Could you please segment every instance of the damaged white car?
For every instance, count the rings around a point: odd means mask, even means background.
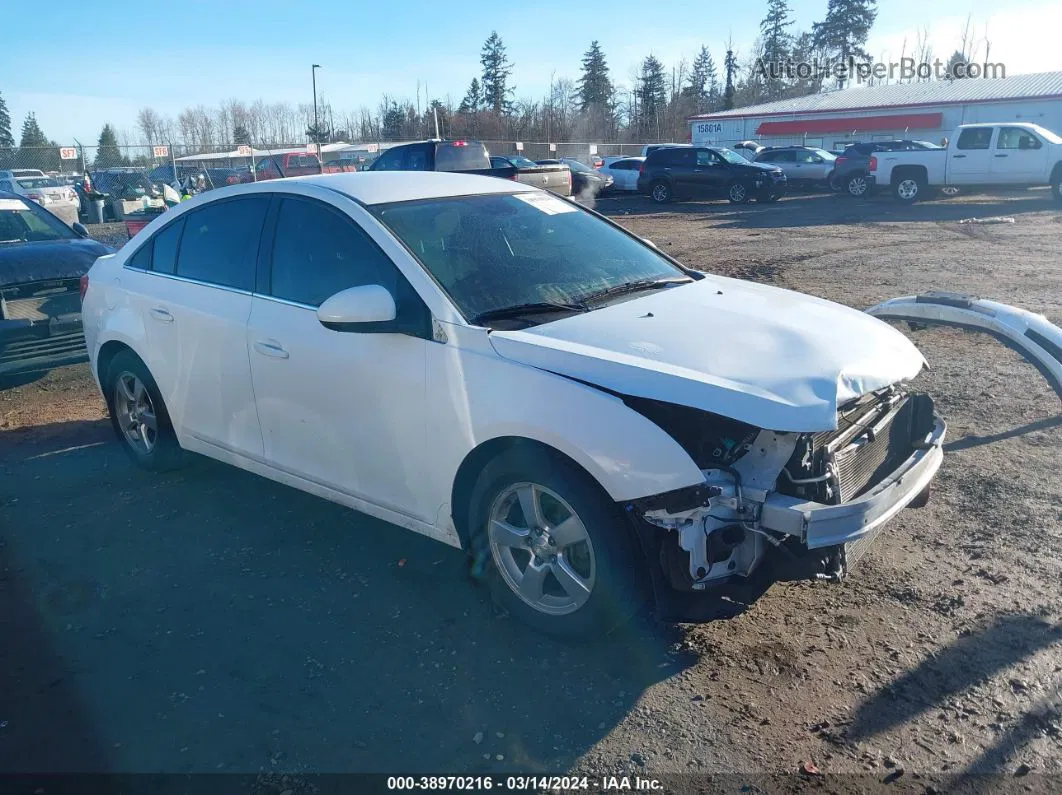
[[[864,313],[788,291],[691,271],[617,225],[568,201],[512,182],[461,174],[385,172],[320,176],[223,188],[184,203],[154,221],[117,254],[99,259],[85,280],[83,318],[92,364],[119,438],[135,461],[149,469],[176,465],[183,449],[205,454],[468,550],[500,603],[541,630],[571,636],[592,634],[630,617],[651,593],[703,591],[751,574],[772,554],[805,561],[822,576],[842,576],[859,546],[904,506],[923,499],[941,462],[944,428],[929,397],[909,391],[926,362],[901,332]]]

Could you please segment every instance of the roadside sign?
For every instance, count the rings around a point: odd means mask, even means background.
[[[165,158],[169,156],[169,151],[168,146],[162,145],[153,146],[153,157],[158,158]]]
[[[591,155],[595,155],[598,153],[598,149],[596,144],[590,144],[589,147],[589,154]]]
[[[375,153],[379,152],[379,145],[376,143],[371,143],[366,146],[366,151],[369,153]]]
[[[549,144],[549,151],[552,152],[556,152],[557,150],[557,144],[553,143]]]
[[[515,142],[515,147],[516,151],[521,152],[523,151],[523,142]]]
[[[60,147],[59,152],[61,160],[77,160],[77,151],[75,147]]]
[[[237,154],[241,156],[252,156],[252,147],[248,145],[238,145],[237,150]]]

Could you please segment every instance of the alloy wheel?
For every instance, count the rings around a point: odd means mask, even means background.
[[[115,381],[114,404],[117,421],[128,444],[135,450],[143,454],[149,454],[154,450],[158,437],[157,416],[151,397],[146,387],[139,377],[129,371],[123,371]]]

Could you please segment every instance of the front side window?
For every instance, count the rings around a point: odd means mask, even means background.
[[[337,211],[311,201],[296,199],[284,199],[278,211],[272,256],[270,294],[275,297],[314,307],[346,288],[370,284],[380,284],[395,292],[396,269],[390,260],[354,222]]]
[[[690,278],[653,248],[563,199],[536,191],[528,193],[464,196],[404,202],[370,207],[370,211],[401,240],[470,321],[486,313],[534,303],[578,303],[593,293],[634,283],[685,280]]]
[[[982,128],[968,128],[962,131],[957,142],[957,148],[961,150],[984,150],[989,148],[991,140],[993,128],[989,127]]]
[[[1042,145],[1038,139],[1025,129],[1014,127],[1002,127],[1000,130],[997,145],[997,149],[1018,150],[1022,150],[1039,149]]]
[[[721,165],[721,159],[713,152],[709,150],[698,150],[696,154],[696,161],[698,166],[706,166]]]
[[[186,215],[183,235],[180,242],[176,274],[180,276],[222,286],[245,290],[252,290],[259,242],[268,202],[265,197],[251,197],[212,203]]]
[[[377,171],[402,170],[406,152],[406,148],[396,148],[383,153],[376,160],[373,164],[371,170]]]

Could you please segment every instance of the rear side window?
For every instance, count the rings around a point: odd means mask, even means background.
[[[654,162],[669,166],[690,165],[694,164],[694,153],[692,149],[666,148],[654,151],[651,156]]]
[[[177,252],[185,222],[183,218],[164,229],[155,236],[153,242],[152,268],[156,273],[175,274],[176,268]]]
[[[275,297],[315,307],[343,289],[368,284],[380,284],[395,292],[396,269],[387,257],[355,222],[336,211],[315,202],[297,199],[284,199],[278,212],[272,256],[270,295]]]
[[[962,131],[957,142],[957,148],[961,150],[979,150],[988,149],[990,144],[993,130],[990,126],[985,128],[967,128]]]
[[[181,239],[176,271],[178,276],[242,290],[252,290],[259,241],[269,200],[260,196],[213,203],[186,216],[184,233]]]
[[[152,266],[152,252],[153,242],[149,240],[146,244],[142,245],[126,263],[128,267],[140,270],[151,270]]]
[[[435,171],[458,171],[484,169],[490,169],[490,163],[485,146],[481,143],[465,142],[446,142],[437,144],[435,155]]]

